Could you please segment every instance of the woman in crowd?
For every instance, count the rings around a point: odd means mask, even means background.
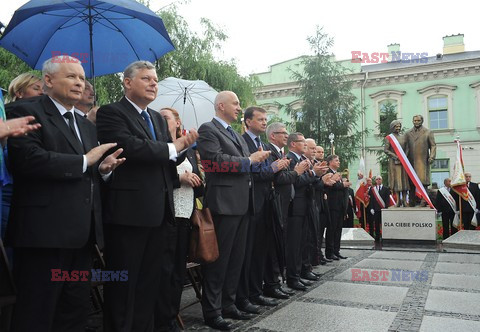
[[[176,324],[176,317],[179,312],[182,291],[186,273],[187,256],[189,247],[191,225],[190,219],[193,212],[195,199],[202,196],[204,187],[201,178],[200,170],[197,163],[196,150],[191,148],[187,150],[185,160],[177,166],[178,180],[174,185],[176,187],[173,192],[175,211],[175,218],[177,230],[177,237],[172,241],[176,241],[176,256],[173,266],[169,264],[164,264],[164,271],[161,282],[169,283],[172,291],[168,294],[159,294],[155,316],[155,325],[156,331],[179,331],[178,326]],[[174,141],[182,136],[181,121],[178,113],[175,109],[169,108],[164,108],[160,110],[161,115],[166,119],[172,140]]]
[[[11,82],[8,89],[8,98],[7,102],[12,102],[21,99],[33,97],[43,95],[43,89],[41,79],[37,76],[29,72],[18,75],[15,79],[14,78]]]

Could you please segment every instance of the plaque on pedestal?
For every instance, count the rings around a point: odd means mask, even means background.
[[[436,241],[436,221],[435,217],[436,211],[427,207],[413,207],[411,208],[391,208],[382,210],[382,239],[387,240],[434,241]]]

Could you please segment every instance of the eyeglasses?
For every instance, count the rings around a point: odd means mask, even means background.
[[[288,132],[273,132],[274,134],[278,134],[285,135],[285,136],[289,135]]]

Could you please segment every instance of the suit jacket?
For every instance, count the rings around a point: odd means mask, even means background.
[[[373,187],[375,186],[373,186],[369,189],[370,201],[370,209],[372,209],[376,212],[381,211],[382,208],[378,203],[375,197],[373,191]],[[382,184],[382,186],[381,190],[379,190],[380,197],[381,197],[385,204],[385,208],[388,208],[390,191],[386,186]]]
[[[311,198],[311,193],[309,190],[312,184],[318,180],[315,176],[311,176],[309,172],[305,172],[300,176],[297,177],[294,186],[295,194],[293,199],[290,204],[289,216],[305,216],[307,213],[307,208]],[[294,153],[290,152],[286,155],[290,160],[290,170],[293,171],[295,167],[301,161]]]
[[[258,212],[261,211],[264,206],[270,190],[272,187],[272,183],[274,179],[274,174],[273,170],[270,165],[273,161],[273,157],[271,155],[267,160],[260,165],[254,166],[252,169],[252,177],[254,184],[254,211]],[[246,132],[242,136],[247,144],[250,154],[258,151],[257,145]],[[267,150],[270,148],[262,142],[262,149]]]
[[[95,126],[85,119],[75,115],[76,122],[83,142],[83,146],[70,130],[64,118],[49,97],[45,95],[27,103],[19,103],[9,111],[9,117],[33,115],[43,127],[27,135],[8,139],[8,147],[14,186],[7,236],[8,243],[15,247],[72,248],[82,248],[89,240],[93,211],[96,239],[98,244],[103,247],[103,235],[101,221],[100,181],[102,181],[98,172],[98,162],[83,172],[83,154],[98,145]]]
[[[325,190],[327,194],[327,198],[328,204],[330,210],[335,211],[342,214],[345,212],[346,208],[345,193],[346,189],[343,185],[342,180],[338,180],[333,186],[325,186]],[[334,173],[330,168],[326,173]]]
[[[455,211],[453,211],[450,205],[446,199],[444,197],[440,191],[438,191],[436,196],[435,203],[435,207],[438,211],[443,213],[454,214]],[[455,198],[454,193],[456,193],[452,190],[450,190],[450,193],[455,200]],[[456,201],[458,207],[458,195]]]
[[[296,181],[299,175],[294,171],[290,169],[285,169],[278,172],[274,174],[274,187],[276,192],[280,194],[281,201],[282,207],[282,215],[285,221],[288,215],[288,210],[292,197],[292,186]],[[270,159],[272,162],[279,159],[282,159],[282,156],[270,142],[267,147],[271,152]]]
[[[165,215],[166,209],[170,209],[171,216],[174,216],[173,197],[173,182],[177,178],[176,163],[170,160],[167,142],[172,142],[165,119],[158,113],[148,108],[157,139],[154,140],[145,120],[128,100],[124,97],[118,102],[103,106],[97,111],[97,121],[96,125],[99,139],[101,143],[107,143],[116,142],[124,150],[121,156],[127,158],[123,165],[115,170],[108,184],[104,202],[104,222],[110,224],[153,227],[161,225]]]
[[[430,185],[430,165],[428,161],[429,157],[435,159],[436,153],[436,145],[433,132],[430,130],[422,126],[417,132],[414,127],[407,131],[405,134],[407,145],[408,158],[415,170],[422,184],[426,185]]]
[[[218,120],[214,119],[212,121],[202,124],[199,129],[199,138],[197,142],[197,148],[200,154],[205,173],[206,181],[206,190],[204,198],[205,205],[209,207],[212,213],[223,215],[234,215],[238,216],[246,214],[249,208],[250,186],[251,181],[250,174],[250,164],[248,147],[246,142],[239,134],[235,132],[235,140],[231,135]]]

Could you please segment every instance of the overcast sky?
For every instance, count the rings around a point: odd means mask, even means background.
[[[191,0],[190,4],[180,5],[179,12],[194,30],[198,30],[200,17],[206,17],[223,29],[229,37],[218,57],[224,59],[235,58],[241,73],[246,74],[266,71],[270,65],[305,54],[311,54],[306,38],[314,34],[316,25],[323,26],[325,31],[336,41],[332,50],[338,59],[351,58],[351,51],[372,52],[386,52],[388,44],[399,43],[402,52],[417,53],[426,53],[430,56],[442,52],[444,36],[461,33],[465,35],[466,51],[480,50],[480,31],[478,23],[480,19],[480,1],[459,0],[446,2],[442,1],[388,1],[382,0],[358,1],[346,0],[342,1],[298,0],[293,1],[271,0],[244,0],[240,1],[222,0]],[[23,0],[1,0],[0,21],[7,24],[16,9],[27,2]],[[151,8],[155,11],[171,3],[173,0],[150,0]]]

